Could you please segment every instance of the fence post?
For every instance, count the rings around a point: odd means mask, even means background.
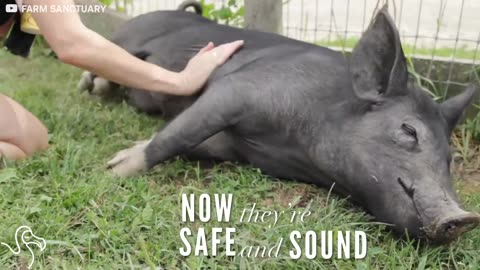
[[[245,29],[251,29],[258,30],[267,32],[282,33],[282,0],[245,0]]]

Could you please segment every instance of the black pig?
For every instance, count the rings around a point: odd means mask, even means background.
[[[170,122],[150,140],[120,152],[108,163],[113,172],[122,177],[143,172],[169,159],[179,155],[194,159],[228,160],[249,163],[272,176],[303,181],[329,187],[335,182],[334,192],[349,196],[381,221],[394,225],[395,230],[417,237],[425,236],[431,240],[448,243],[479,224],[480,216],[462,210],[456,198],[449,169],[451,158],[449,138],[462,113],[472,100],[475,90],[472,86],[461,94],[440,104],[435,103],[429,95],[408,79],[407,67],[398,32],[385,7],[378,13],[349,58],[329,49],[273,34],[239,29],[217,24],[198,15],[180,11],[159,11],[137,17],[126,23],[112,40],[139,58],[180,72],[195,52],[190,44],[206,44],[209,40],[219,44],[239,39],[245,40],[245,47],[215,72],[200,95],[193,97],[175,97],[134,89],[125,89],[126,97],[132,105],[147,113],[162,113]],[[81,82],[82,87],[94,92],[107,92],[113,84],[86,72]]]

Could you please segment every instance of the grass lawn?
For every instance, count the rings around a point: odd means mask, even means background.
[[[35,234],[48,240],[44,252],[35,249],[36,259],[33,269],[480,269],[480,229],[471,232],[450,245],[437,247],[395,237],[381,225],[373,223],[365,213],[339,197],[332,195],[327,198],[328,191],[317,187],[294,182],[271,179],[252,167],[223,164],[201,170],[198,163],[176,160],[161,166],[144,176],[122,179],[112,177],[105,169],[105,163],[115,152],[129,146],[136,140],[148,138],[158,127],[159,121],[137,113],[126,105],[103,104],[80,94],[75,87],[81,71],[42,56],[24,60],[0,51],[0,90],[13,97],[40,118],[48,126],[51,136],[51,148],[22,163],[12,164],[0,171],[0,240],[13,246],[15,230],[21,225],[29,225]],[[278,258],[262,258],[226,257],[222,251],[217,257],[181,257],[178,249],[183,246],[179,236],[181,227],[197,228],[236,227],[235,248],[237,252],[247,245],[273,245],[282,237],[287,240],[292,229],[304,232],[308,230],[364,230],[368,237],[368,256],[362,260],[311,260],[304,258],[293,260],[288,257],[289,245],[282,249]],[[221,224],[216,222],[188,224],[181,223],[181,193],[234,193],[234,205],[231,223]],[[242,208],[250,208],[253,203],[265,210],[289,210],[289,202],[299,211],[309,210],[313,213],[304,223],[298,222],[290,224],[286,216],[270,229],[269,224],[239,223]],[[6,247],[0,245],[0,269],[26,269],[30,260],[28,251],[14,256]],[[467,209],[480,212],[480,189],[475,190],[460,180],[456,183]]]

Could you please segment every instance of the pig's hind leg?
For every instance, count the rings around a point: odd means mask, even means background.
[[[90,92],[93,88],[93,84],[94,76],[91,72],[85,71],[82,74],[80,79],[78,83],[77,84],[77,89],[81,91],[81,92],[85,91]]]
[[[97,76],[90,72],[86,71],[82,73],[80,81],[78,82],[77,87],[81,92],[86,92],[93,97],[99,97],[106,100],[110,99],[114,99],[116,97],[123,97],[118,93],[123,93],[119,90],[120,86],[106,79]]]
[[[211,155],[214,148],[211,148],[207,145],[216,141],[213,139],[202,146],[200,144],[214,135],[231,126],[235,125],[242,117],[244,112],[249,111],[246,100],[232,91],[225,89],[211,89],[204,94],[191,106],[170,122],[165,128],[155,135],[153,139],[147,142],[119,152],[108,164],[115,175],[122,176],[129,176],[144,172],[158,164],[178,155],[186,154],[187,158],[190,150],[190,156],[206,156]],[[221,152],[226,149],[217,148],[217,152],[223,154],[219,157],[234,157],[227,151]],[[193,149],[198,146],[196,150]]]
[[[111,97],[118,96],[118,88],[121,87],[117,84],[104,78],[100,77],[95,74],[88,71],[84,71],[81,76],[80,80],[77,84],[77,88],[82,92],[85,91],[94,96],[98,96],[103,98],[107,98]],[[142,60],[148,61],[149,53],[142,51],[138,51],[126,50],[134,56]]]

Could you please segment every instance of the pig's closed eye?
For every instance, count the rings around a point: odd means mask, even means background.
[[[418,142],[417,133],[415,128],[410,125],[404,123],[403,125],[402,123],[402,129],[405,133],[413,138]]]
[[[417,132],[415,128],[409,124],[403,123],[399,129],[395,132],[396,136],[395,137],[395,142],[399,145],[404,149],[408,151],[414,151],[419,150],[418,145],[419,147],[419,140],[418,142]]]

